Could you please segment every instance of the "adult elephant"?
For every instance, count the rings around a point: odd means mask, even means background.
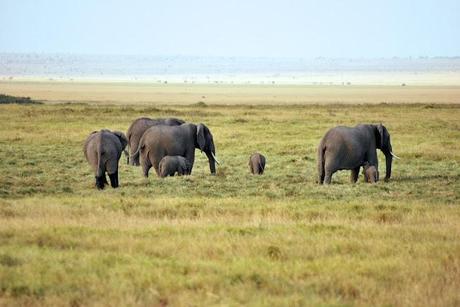
[[[133,121],[128,130],[126,135],[128,139],[129,155],[130,153],[132,159],[128,158],[128,164],[139,166],[139,155],[133,155],[136,151],[138,147],[139,141],[146,130],[151,127],[157,125],[177,126],[186,122],[182,120],[175,118],[164,118],[152,119],[150,118],[142,117]]]
[[[139,142],[138,149],[133,155],[140,155],[140,160],[143,170],[144,177],[148,177],[149,170],[153,166],[158,176],[159,174],[159,164],[162,158],[166,156],[182,156],[186,158],[190,164],[189,174],[193,167],[195,156],[195,147],[206,153],[209,163],[210,171],[213,176],[216,172],[215,163],[219,163],[215,156],[215,147],[212,134],[208,128],[203,124],[196,125],[189,123],[178,126],[171,126],[159,125],[153,126],[146,130]]]
[[[84,144],[83,151],[88,162],[94,171],[96,180],[96,187],[101,190],[107,183],[106,174],[108,172],[112,188],[116,188],[119,186],[118,173],[118,163],[122,153],[127,145],[127,139],[123,133],[118,131],[111,131],[103,128],[102,130],[93,132],[89,135]]]
[[[338,126],[329,130],[322,139],[318,148],[318,159],[317,163],[318,169],[318,182],[327,184],[331,183],[331,178],[334,173],[339,170],[351,170],[351,175],[350,179],[353,184],[358,180],[360,167],[366,162],[375,166],[378,171],[378,161],[376,149],[380,149],[385,155],[386,161],[386,172],[385,181],[389,180],[391,176],[392,162],[393,157],[398,157],[393,154],[390,135],[386,127],[381,124],[377,125],[361,125],[353,127]]]

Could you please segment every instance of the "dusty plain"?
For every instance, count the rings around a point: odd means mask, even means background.
[[[441,86],[423,85],[409,85],[405,86],[385,85],[301,85],[255,84],[186,84],[182,83],[166,84],[135,82],[122,82],[108,81],[91,82],[49,81],[44,78],[39,81],[0,81],[0,93],[18,96],[28,96],[51,103],[74,102],[125,105],[129,104],[158,105],[166,104],[185,105],[201,102],[214,105],[239,104],[264,105],[323,104],[367,104],[390,103],[423,103],[460,104],[460,85]]]

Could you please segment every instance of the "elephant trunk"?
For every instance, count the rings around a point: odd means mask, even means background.
[[[388,181],[390,179],[391,175],[392,165],[392,161],[393,157],[392,157],[391,153],[385,153],[386,163],[386,170],[385,181]]]
[[[215,164],[216,162],[215,157],[214,159],[215,154],[211,152],[206,152],[206,155],[208,159],[209,163],[210,171],[212,175],[215,175],[216,173],[216,168]]]

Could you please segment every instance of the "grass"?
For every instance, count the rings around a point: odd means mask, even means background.
[[[205,305],[343,305],[454,306],[460,304],[459,286],[460,282],[460,105],[417,104],[413,105],[360,105],[216,106],[207,102],[186,106],[99,105],[95,104],[15,105],[0,105],[0,305],[172,305],[176,306]],[[216,176],[210,176],[205,157],[198,152],[192,177],[154,178],[144,179],[139,168],[126,166],[124,156],[120,162],[120,188],[97,191],[94,187],[94,177],[83,156],[82,143],[92,130],[103,128],[126,131],[131,121],[140,116],[161,117],[172,116],[196,123],[203,122],[212,130],[220,163]],[[339,124],[348,125],[383,122],[391,133],[394,152],[403,159],[394,162],[392,181],[373,185],[360,182],[354,185],[348,183],[348,172],[335,173],[331,187],[316,185],[316,146],[327,129]],[[250,176],[247,164],[249,154],[258,150],[268,158],[264,176]],[[382,172],[383,158],[380,154]]]

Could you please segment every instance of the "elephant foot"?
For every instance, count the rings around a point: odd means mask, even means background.
[[[140,161],[137,157],[137,159],[132,157],[130,159],[130,164],[134,166],[140,166]]]
[[[350,177],[350,181],[353,185],[354,184],[358,181],[359,176],[359,172],[360,168],[361,167],[356,168],[352,170],[351,169]]]
[[[324,179],[323,184],[331,184],[331,176],[326,175]]]
[[[99,177],[95,177],[96,179],[96,186],[98,190],[103,190],[105,185],[107,182],[105,175]]]
[[[116,188],[119,187],[118,176],[118,172],[113,173],[115,174],[109,174],[109,176],[112,188]]]

